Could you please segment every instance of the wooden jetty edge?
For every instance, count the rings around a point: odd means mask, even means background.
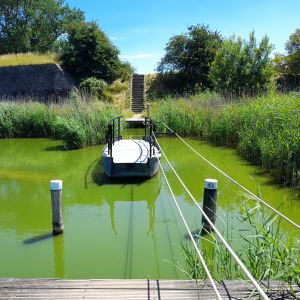
[[[124,280],[109,280],[105,279],[89,280],[40,279],[28,279],[2,278],[0,281],[0,299],[98,299],[112,299],[171,300],[182,299],[186,300],[193,299],[217,299],[209,281],[173,280],[136,280],[132,279]],[[223,299],[259,299],[258,294],[254,291],[252,285],[244,281],[232,280],[218,283],[218,288]],[[299,287],[294,286],[294,296],[289,292],[286,284],[273,281],[269,283],[269,289],[265,285],[265,290],[271,299],[299,299],[300,295],[300,291]]]

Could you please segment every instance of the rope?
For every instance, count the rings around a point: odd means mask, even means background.
[[[182,185],[193,201],[199,209],[204,217],[227,249],[236,261],[240,267],[255,287],[256,289],[262,297],[263,299],[268,300],[269,300],[268,296],[267,296],[258,283],[243,263],[227,242],[223,237],[222,235],[211,221],[197,202],[180,177],[170,162],[162,149],[159,144],[154,134],[154,137],[160,149],[160,150],[167,161],[170,167]]]
[[[177,208],[184,224],[188,232],[190,238],[193,244],[198,255],[206,273],[211,283],[216,295],[219,300],[222,300],[222,298],[218,290],[212,277],[208,268],[200,251],[189,228],[187,223],[179,206],[175,196],[170,185],[165,173],[162,167],[160,160],[158,159],[159,164],[168,187],[170,191]]]
[[[188,147],[197,155],[215,169],[223,175],[233,183],[250,195],[256,200],[264,205],[270,209],[275,213],[287,221],[298,229],[300,230],[300,225],[296,223],[277,210],[269,204],[263,200],[247,189],[235,180],[232,178],[226,173],[220,169],[203,156],[196,150],[192,147],[182,138],[175,132],[171,129],[164,123],[163,123],[165,127],[171,131],[173,133]]]

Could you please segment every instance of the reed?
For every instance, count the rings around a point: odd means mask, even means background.
[[[202,95],[178,99],[170,98],[159,101],[153,105],[154,109],[153,115],[156,120],[165,122],[174,130],[181,135],[199,137],[217,145],[225,145],[237,148],[240,153],[250,161],[264,168],[265,172],[270,172],[277,180],[285,185],[292,185],[296,186],[300,184],[300,105],[299,96],[292,94],[283,95],[279,94],[271,94],[252,99],[243,99],[233,102],[229,102],[215,96],[207,97]]]
[[[69,99],[69,101],[58,104],[54,104],[48,105],[35,102],[0,102],[0,138],[28,138],[44,137],[64,140],[65,149],[75,149],[98,144],[105,142],[105,135],[108,122],[111,118],[117,114],[115,110],[111,105],[98,102],[85,102],[78,99],[75,100]]]
[[[274,214],[269,215],[265,211],[258,203],[255,207],[251,208],[247,205],[242,208],[242,212],[238,220],[242,224],[245,229],[240,234],[241,243],[234,249],[247,268],[258,282],[276,280],[287,283],[291,286],[293,284],[300,285],[300,250],[296,240],[291,237],[288,233],[282,229],[280,222]],[[217,280],[245,279],[245,276],[221,242],[215,237],[213,233],[208,233],[204,236],[198,236],[198,246],[200,248],[213,277]],[[190,278],[199,279],[208,278],[207,277],[198,256],[190,243],[182,243],[182,249],[186,264],[185,268],[180,266]],[[230,232],[232,231],[227,222],[227,227],[222,233],[232,245],[233,239]],[[235,248],[233,243],[232,247]]]

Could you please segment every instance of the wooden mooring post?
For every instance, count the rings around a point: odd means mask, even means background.
[[[52,215],[53,235],[57,235],[62,233],[64,228],[63,222],[62,203],[62,180],[51,180],[50,183],[51,195],[52,211]]]
[[[207,215],[212,223],[215,224],[216,216],[217,193],[218,180],[214,179],[205,179],[204,186],[203,208],[204,213]],[[210,225],[203,215],[202,218],[203,232],[207,231],[211,231],[212,229]]]

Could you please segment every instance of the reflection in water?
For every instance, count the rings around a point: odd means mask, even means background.
[[[117,229],[115,223],[115,211],[116,203],[119,202],[129,203],[128,230],[125,252],[125,261],[123,278],[132,278],[133,256],[134,232],[134,226],[139,226],[139,224],[134,224],[134,203],[146,202],[149,216],[149,227],[147,235],[152,234],[153,246],[157,272],[159,275],[159,261],[157,253],[157,247],[154,233],[155,217],[155,204],[161,189],[161,176],[158,174],[151,178],[130,178],[110,179],[104,174],[101,162],[99,159],[92,172],[92,178],[96,184],[102,187],[102,195],[109,207],[112,231],[117,235]],[[111,191],[111,186],[115,186],[114,194]]]
[[[155,177],[144,180],[110,180],[104,176],[99,158],[103,146],[89,147],[84,149],[71,151],[61,151],[62,142],[43,139],[17,139],[15,140],[0,140],[0,238],[1,242],[0,269],[0,277],[17,277],[102,278],[145,278],[184,279],[185,275],[173,266],[179,262],[184,267],[181,246],[182,240],[186,232],[168,189],[159,172]],[[162,137],[159,142],[172,163],[195,198],[201,200],[203,196],[203,183],[205,178],[215,178],[219,180],[218,217],[215,225],[222,230],[228,221],[233,243],[239,243],[241,239],[239,230],[245,229],[237,220],[243,199],[234,186],[197,157],[186,151],[186,146],[176,139]],[[188,138],[188,142],[205,156],[252,191],[256,192],[258,183],[262,196],[272,205],[297,222],[300,205],[299,196],[295,195],[295,191],[270,184],[270,178],[257,175],[258,169],[241,160],[232,149],[213,147]],[[178,182],[163,158],[162,164],[176,197],[193,233],[197,234],[201,225],[201,217],[199,212]],[[64,184],[63,197],[65,233],[54,238],[50,232],[52,228],[51,215],[51,199],[49,189],[49,181],[56,178],[62,179]],[[281,225],[288,232],[293,232],[288,224],[282,221]],[[279,207],[285,197],[284,205]],[[254,181],[249,179],[249,175],[253,177]],[[212,243],[207,242],[207,248]]]
[[[65,276],[65,259],[64,242],[64,238],[62,233],[61,235],[53,237],[53,246],[54,260],[55,274],[55,278],[64,278]]]
[[[102,195],[105,199],[109,207],[110,211],[111,226],[114,233],[116,236],[117,232],[115,221],[115,203],[121,201],[130,203],[130,223],[132,218],[133,202],[141,201],[145,201],[147,203],[147,207],[149,214],[149,228],[148,233],[153,233],[154,229],[155,219],[155,202],[157,199],[161,189],[161,177],[159,173],[151,178],[117,178],[109,179],[104,173],[101,160],[96,163],[92,173],[92,178],[94,182],[98,185],[103,187],[101,191]],[[130,188],[129,199],[126,195],[126,189]],[[112,194],[111,190],[111,186],[115,186],[116,188]]]

